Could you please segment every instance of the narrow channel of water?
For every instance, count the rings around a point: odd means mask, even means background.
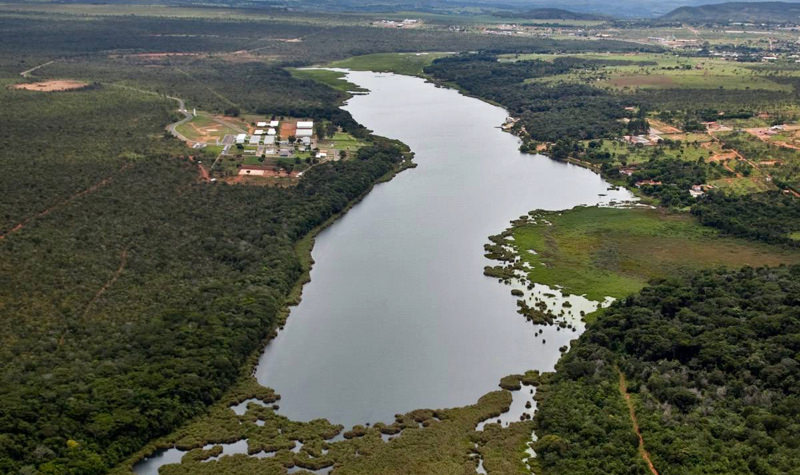
[[[482,256],[487,237],[506,228],[510,220],[533,209],[567,209],[577,205],[630,199],[627,191],[612,191],[598,175],[580,167],[518,152],[518,139],[497,129],[507,115],[503,109],[412,77],[351,71],[346,79],[370,90],[370,94],[354,96],[345,107],[360,122],[381,135],[401,140],[413,148],[418,166],[377,187],[361,202],[318,237],[313,251],[314,265],[300,305],[293,309],[284,330],[266,348],[257,369],[258,381],[282,394],[280,413],[298,421],[325,418],[348,427],[361,422],[392,422],[394,414],[420,408],[440,408],[468,405],[496,387],[502,376],[531,369],[551,370],[560,355],[559,348],[578,334],[547,328],[536,337],[539,328],[518,315],[510,289],[481,273],[490,262]]]

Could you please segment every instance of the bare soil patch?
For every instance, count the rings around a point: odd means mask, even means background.
[[[653,119],[648,119],[649,123],[650,123],[651,127],[658,129],[662,134],[681,134],[682,132],[681,130],[662,121],[657,120]]]
[[[296,123],[287,121],[282,121],[280,127],[280,138],[287,138],[296,134]]]
[[[27,83],[17,84],[12,87],[15,89],[20,89],[33,91],[48,92],[63,91],[80,89],[88,86],[88,83],[79,81],[69,80],[53,80],[49,81],[44,81],[33,83]]]

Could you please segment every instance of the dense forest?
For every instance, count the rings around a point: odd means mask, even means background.
[[[370,189],[375,181],[393,172],[407,155],[406,147],[373,136],[337,107],[343,96],[321,84],[295,79],[281,69],[258,63],[233,65],[223,73],[213,61],[192,64],[194,78],[156,86],[158,78],[176,77],[178,67],[165,75],[135,64],[104,70],[102,64],[111,58],[74,58],[52,66],[68,68],[93,86],[73,92],[43,93],[6,88],[21,79],[8,74],[2,79],[0,125],[2,195],[0,202],[0,357],[4,362],[0,383],[0,473],[103,473],[147,442],[206,410],[240,375],[242,365],[277,325],[287,295],[303,271],[293,243]],[[190,148],[165,134],[163,126],[176,119],[176,101],[146,91],[152,87],[156,92],[187,94],[195,104],[216,108],[231,106],[214,92],[231,93],[243,111],[281,114],[296,113],[329,121],[370,142],[351,160],[316,166],[293,188],[250,187],[200,183],[197,165],[189,159]],[[33,57],[95,41],[93,36],[69,38],[69,27],[44,23],[28,33],[43,37],[24,48],[43,48]],[[15,45],[3,41],[3,59],[13,58]],[[17,75],[20,68],[5,62],[4,69]],[[290,101],[289,92],[303,101]]]
[[[647,452],[659,474],[695,473],[758,474],[796,473],[800,450],[797,442],[800,435],[800,383],[797,378],[800,340],[800,266],[729,271],[706,271],[653,283],[637,294],[615,303],[593,323],[540,386],[538,410],[534,419],[539,439],[535,446],[542,473],[620,473],[639,474],[650,473],[637,450],[638,442],[620,385],[626,380]]]
[[[101,473],[152,438],[164,434],[214,401],[238,376],[242,364],[274,327],[286,296],[302,271],[292,244],[369,189],[374,181],[392,171],[405,152],[395,143],[375,139],[375,145],[361,149],[356,160],[315,167],[292,189],[197,184],[197,167],[180,156],[172,139],[146,137],[160,131],[157,121],[128,130],[137,143],[152,143],[144,155],[129,149],[103,163],[89,155],[73,160],[63,156],[66,167],[47,171],[55,186],[30,196],[30,210],[19,210],[15,203],[3,204],[3,214],[14,223],[19,213],[33,213],[34,218],[0,242],[2,338],[0,357],[5,362],[0,387],[0,471],[8,474],[30,464],[45,473]],[[41,118],[74,95],[85,94],[84,111],[73,111],[63,133],[84,134],[98,116],[113,124],[133,120],[137,108],[121,109],[102,90],[31,99],[34,93],[7,93],[3,103],[38,107]],[[15,165],[2,177],[6,189],[14,188],[16,182],[38,171],[25,153],[4,157]],[[96,179],[113,166],[106,185],[70,201],[67,196],[86,187],[70,179],[85,168],[88,180]],[[58,147],[36,150],[41,160],[62,158]],[[161,102],[161,122],[167,121],[169,105]],[[35,214],[48,206],[54,209],[45,216]],[[102,108],[90,97],[100,93]]]
[[[534,61],[499,62],[495,53],[473,53],[438,59],[424,71],[439,81],[455,85],[469,93],[501,104],[513,115],[520,118],[519,124],[533,140],[554,142],[564,138],[578,140],[617,136],[623,132],[623,126],[619,120],[627,115],[622,101],[604,90],[581,84],[563,84],[547,85],[527,83],[527,79],[558,75],[577,69],[599,67],[610,62],[601,60],[585,60],[574,58],[558,58],[551,62],[538,60]]]
[[[800,246],[800,241],[796,237],[800,229],[800,208],[796,197],[777,191],[745,195],[735,195],[718,192],[708,193],[692,207],[692,212],[702,224],[717,228],[728,234],[771,243],[778,243],[795,247]]]

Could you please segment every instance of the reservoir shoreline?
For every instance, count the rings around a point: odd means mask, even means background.
[[[525,181],[517,180],[511,188],[518,188],[524,193],[531,195],[548,194],[544,192],[530,192],[538,185],[547,185],[540,176],[555,171],[557,175],[562,175],[566,178],[564,187],[559,191],[559,195],[566,196],[567,201],[563,205],[545,202],[541,203],[534,199],[525,204],[527,200],[521,195],[518,200],[512,196],[504,196],[502,200],[513,204],[512,206],[492,205],[495,209],[499,209],[501,214],[505,216],[501,221],[497,221],[498,226],[506,227],[509,219],[514,217],[513,211],[516,207],[526,212],[532,208],[541,207],[553,209],[559,209],[571,207],[571,205],[599,202],[598,195],[607,193],[611,185],[603,181],[598,175],[583,168],[554,161],[546,157],[535,155],[521,154],[518,150],[519,138],[511,134],[502,134],[498,127],[508,114],[506,110],[489,103],[478,98],[469,97],[456,90],[445,88],[419,78],[382,73],[360,72],[348,72],[346,79],[370,90],[370,94],[355,96],[343,107],[352,113],[355,119],[374,131],[378,135],[387,136],[408,144],[416,155],[416,165],[423,165],[423,169],[418,169],[414,174],[406,176],[402,181],[404,182],[409,180],[423,182],[430,179],[421,172],[436,174],[433,178],[446,180],[441,184],[449,186],[453,185],[451,190],[441,191],[447,187],[439,187],[439,185],[425,184],[423,189],[415,190],[422,194],[432,194],[447,199],[452,198],[451,194],[462,193],[458,189],[464,187],[464,183],[457,180],[467,176],[457,177],[455,182],[449,180],[452,176],[461,174],[464,168],[471,166],[468,161],[443,171],[449,177],[439,174],[443,170],[439,166],[441,161],[452,160],[452,156],[462,153],[465,157],[471,147],[467,146],[463,151],[454,145],[455,150],[451,149],[437,149],[432,153],[423,151],[423,160],[419,162],[420,154],[420,143],[414,144],[414,135],[423,130],[432,135],[440,131],[420,125],[413,132],[405,131],[411,135],[407,137],[402,134],[397,134],[388,128],[377,127],[370,119],[359,117],[359,110],[354,110],[353,107],[361,107],[365,99],[375,95],[375,89],[384,87],[382,82],[399,82],[404,87],[410,88],[407,93],[408,97],[420,94],[431,94],[431,100],[443,100],[441,94],[445,95],[444,100],[454,102],[444,107],[457,107],[461,105],[471,109],[478,109],[476,117],[484,117],[488,114],[496,118],[489,120],[480,120],[480,125],[471,124],[475,129],[476,134],[468,135],[478,140],[484,137],[478,134],[494,134],[492,140],[499,140],[497,158],[488,159],[481,149],[475,157],[468,157],[472,160],[482,160],[483,165],[475,164],[476,168],[467,171],[468,178],[472,181],[469,186],[483,193],[492,188],[481,188],[479,182],[484,180],[483,173],[492,174],[491,168],[484,168],[491,163],[509,165],[503,162],[514,160],[514,164],[508,171],[510,177],[514,177],[520,171],[511,168],[522,168],[531,179],[530,187]],[[481,395],[494,388],[501,377],[514,372],[518,372],[530,369],[545,369],[553,365],[560,355],[555,351],[549,350],[555,355],[544,358],[550,362],[543,364],[538,363],[532,366],[514,364],[509,362],[514,357],[500,356],[500,359],[506,361],[502,364],[515,371],[501,371],[497,373],[497,377],[490,379],[486,378],[481,391],[469,399],[463,398],[459,400],[461,404],[447,404],[447,396],[443,396],[444,392],[449,392],[451,388],[447,389],[440,384],[435,390],[444,404],[438,405],[434,402],[417,406],[401,406],[390,411],[388,407],[383,411],[383,415],[376,418],[340,418],[333,414],[329,416],[326,410],[318,410],[313,415],[309,414],[302,415],[298,412],[293,412],[292,403],[298,399],[294,396],[299,395],[305,387],[309,391],[314,392],[314,386],[318,383],[325,387],[335,384],[334,378],[328,379],[323,382],[319,381],[319,376],[326,377],[334,367],[324,371],[317,368],[316,376],[304,375],[305,383],[300,383],[297,378],[298,368],[302,368],[306,361],[300,362],[294,358],[285,358],[282,377],[282,381],[287,382],[296,388],[297,393],[293,395],[289,394],[282,383],[272,384],[271,378],[275,373],[275,367],[268,369],[262,369],[265,365],[270,366],[275,359],[275,347],[281,345],[294,348],[307,345],[312,352],[318,352],[318,360],[327,360],[334,359],[331,355],[336,354],[345,356],[358,351],[352,348],[352,352],[342,352],[341,348],[329,347],[330,353],[314,349],[326,344],[323,340],[317,341],[313,340],[321,333],[327,333],[336,334],[337,328],[327,325],[324,330],[314,329],[309,339],[295,338],[290,345],[280,343],[287,338],[272,338],[266,346],[259,365],[255,370],[259,383],[273,388],[283,396],[283,400],[281,412],[293,419],[304,420],[319,417],[325,417],[335,423],[343,423],[346,427],[357,423],[387,421],[385,419],[395,413],[413,409],[417,407],[454,407],[474,402]],[[412,309],[407,308],[392,311],[400,311],[395,318],[391,317],[385,318],[380,314],[384,313],[382,305],[397,305],[390,301],[375,303],[378,305],[369,308],[365,307],[361,310],[357,309],[358,305],[340,301],[336,304],[339,308],[334,308],[333,312],[343,312],[344,318],[348,318],[356,313],[372,312],[372,316],[352,326],[353,333],[346,335],[338,334],[345,342],[354,337],[359,338],[355,345],[364,347],[365,357],[370,358],[377,354],[384,353],[385,349],[378,349],[379,344],[370,345],[369,340],[384,338],[379,334],[369,333],[376,331],[380,333],[380,329],[374,328],[374,317],[382,318],[383,323],[390,326],[395,324],[399,321],[408,321],[409,310],[411,314],[429,311],[422,308]],[[292,326],[297,327],[299,320],[293,312],[305,312],[309,305],[307,304],[308,292],[319,292],[320,288],[335,288],[331,293],[339,291],[350,296],[350,300],[361,300],[365,295],[360,294],[361,290],[372,287],[376,281],[381,281],[385,276],[376,274],[374,279],[363,280],[360,289],[346,288],[338,288],[336,271],[326,271],[328,280],[323,279],[322,283],[314,283],[320,277],[313,275],[320,270],[317,262],[309,269],[310,287],[301,284],[302,302],[299,306],[292,306],[289,310],[292,314],[292,318],[286,318],[283,331],[291,331]],[[344,214],[317,231],[314,237],[315,243],[311,252],[315,255],[320,252],[318,244],[320,236],[326,236],[333,232],[338,233],[343,226],[342,222],[352,220],[351,216],[354,211],[358,215],[364,212],[362,208],[371,206],[370,202],[375,200],[376,193],[380,195],[392,194],[392,198],[385,202],[388,208],[398,206],[397,202],[402,202],[406,200],[402,195],[414,195],[414,192],[385,191],[388,189],[374,189],[361,200],[358,208],[350,207],[348,214]],[[507,312],[510,305],[513,309],[514,299],[507,296],[508,289],[504,289],[491,279],[482,275],[483,264],[467,272],[474,273],[482,279],[488,279],[482,283],[476,283],[473,279],[469,284],[484,286],[489,285],[496,288],[489,299],[501,301],[499,308],[485,306],[490,315],[494,314],[496,319],[519,318],[515,311]],[[474,259],[476,254],[479,260],[483,260],[481,249],[486,236],[496,232],[497,226],[486,226],[484,231],[480,231],[480,237],[474,236],[470,233],[470,238],[480,239],[480,247],[474,246],[467,246],[472,251],[464,250],[474,255],[469,258]],[[519,334],[523,332],[530,332],[529,328],[518,327],[511,329],[512,324],[503,330],[506,336],[515,335],[512,339],[516,339],[516,352],[526,352],[530,362],[530,349],[525,349],[519,339]],[[424,115],[431,111],[418,112],[423,115],[416,118],[413,114],[405,115],[398,111],[389,114],[382,110],[377,110],[376,115],[385,118],[389,115],[408,117],[402,122],[411,124],[424,119]],[[564,188],[570,188],[569,177],[573,178],[577,175],[580,180],[587,180],[593,182],[587,194],[587,187],[582,185],[575,186],[575,191],[564,192]],[[382,217],[378,217],[378,219],[364,226],[358,233],[372,233],[378,227],[387,226]],[[326,304],[316,302],[319,306],[315,312],[316,318],[324,318],[323,322],[335,318],[327,315],[332,312]],[[401,284],[402,280],[396,280],[375,291],[380,295],[391,295]],[[414,259],[414,254],[418,253],[420,247],[409,246],[406,253],[397,252],[398,256],[404,256],[390,259]],[[363,251],[359,249],[348,249],[349,259],[353,259],[354,266],[358,267],[361,263],[360,256],[353,254]],[[439,225],[437,219],[430,220],[431,226],[420,227],[419,232],[423,234],[435,232],[431,230]],[[394,102],[386,102],[386,97],[382,95],[379,99],[375,99],[374,103],[381,102],[380,108],[393,109]],[[381,252],[370,254],[373,258],[379,260],[383,258],[387,252],[395,252],[390,247]],[[506,179],[502,178],[495,182],[498,188],[494,189],[486,198],[491,198],[499,189],[502,194],[502,183]],[[437,324],[426,320],[411,320],[411,325],[420,325]],[[423,200],[415,203],[408,209],[419,210],[419,205],[424,207],[430,205]],[[375,271],[377,264],[358,268],[364,272],[369,273]],[[435,299],[431,299],[429,295],[425,295],[421,298],[431,305],[440,305]],[[462,395],[470,390],[466,389],[469,384],[462,378],[460,391]],[[385,240],[375,238],[370,240],[369,246],[378,246]],[[569,339],[559,335],[556,340],[561,342],[556,348],[568,343]],[[388,392],[378,398],[379,389],[372,397],[377,401],[381,401],[385,397],[390,397]],[[409,368],[399,368],[399,373],[412,378]],[[447,144],[455,144],[459,139],[446,139],[442,140],[437,138],[438,141]],[[391,270],[399,272],[405,272],[402,268],[395,267],[399,264],[393,260]],[[415,216],[414,219],[407,220],[406,226],[418,226]],[[436,270],[446,281],[448,272],[441,269]],[[298,248],[302,247],[311,248],[309,240],[304,240]],[[398,190],[403,184],[398,186],[395,179],[389,189]],[[365,368],[367,372],[372,371],[372,375],[382,376],[373,369]],[[443,298],[438,301],[450,301],[454,298],[458,298],[457,294],[452,294],[450,300]],[[446,115],[450,121],[451,115],[459,115],[448,110]],[[350,390],[341,386],[338,388],[342,394]],[[406,100],[397,100],[397,106],[401,107]],[[417,361],[424,366],[428,364],[428,360]],[[348,363],[339,361],[338,365],[347,367]],[[457,208],[463,208],[463,203],[454,203]],[[384,378],[382,384],[393,384],[388,380]],[[623,191],[618,195],[628,197],[627,192]],[[458,326],[469,325],[469,322],[460,322]],[[496,352],[501,353],[500,346],[490,353]],[[303,256],[307,256],[308,250],[302,249]],[[383,339],[383,342],[391,346],[390,340]],[[350,397],[357,397],[356,393],[349,393]],[[425,399],[416,394],[417,399],[421,401]],[[429,170],[431,166],[436,166],[437,170]],[[410,278],[415,278],[413,273],[406,276]],[[507,321],[503,321],[502,326],[509,325]],[[379,94],[386,94],[386,90],[381,90]],[[436,259],[435,255],[430,255],[431,260]],[[343,402],[349,397],[341,396]],[[462,213],[464,209],[457,209],[457,212]],[[375,297],[366,295],[367,300]],[[486,322],[484,318],[475,316],[477,318]],[[370,384],[364,377],[364,384]],[[463,366],[458,370],[464,373]],[[504,157],[504,155],[513,155],[513,157]],[[308,356],[299,353],[299,357]],[[501,145],[503,152],[498,152]],[[439,373],[443,376],[450,373]],[[313,261],[319,260],[312,256]],[[475,335],[470,335],[470,338],[475,338]],[[475,355],[470,355],[474,361]],[[486,363],[481,368],[487,368]],[[369,81],[376,81],[371,85]],[[440,146],[440,142],[433,145]],[[488,212],[493,214],[495,212],[490,210]],[[397,231],[401,233],[404,231],[399,229]],[[367,85],[361,82],[368,81]],[[398,92],[402,95],[407,92]],[[495,340],[492,345],[498,344]],[[468,214],[463,216],[468,219]],[[288,412],[283,411],[288,407]],[[411,144],[407,138],[411,138]],[[436,293],[433,289],[430,293]],[[431,377],[431,381],[437,378]],[[413,359],[414,355],[408,356]],[[321,402],[317,400],[314,404]],[[388,236],[390,240],[393,236]],[[291,371],[287,368],[291,366]],[[358,219],[362,219],[359,215]],[[502,294],[501,298],[498,294]]]
[[[371,95],[353,97],[344,107],[374,133],[407,143],[416,156],[413,166],[423,165],[413,174],[399,174],[405,166],[388,174],[340,212],[309,233],[294,246],[303,266],[303,273],[292,289],[278,327],[286,326],[276,335],[274,331],[264,341],[263,349],[252,355],[242,372],[242,383],[233,392],[237,394],[260,383],[281,395],[279,413],[299,422],[322,417],[347,428],[357,424],[391,421],[393,415],[424,407],[462,407],[474,404],[492,390],[496,391],[499,378],[531,369],[550,370],[560,356],[558,349],[580,333],[559,332],[560,328],[535,328],[518,315],[509,288],[482,274],[486,262],[482,250],[486,237],[504,228],[516,212],[526,212],[533,208],[561,209],[600,201],[610,185],[594,173],[538,155],[520,154],[517,136],[502,133],[498,126],[507,115],[506,110],[414,77],[350,72],[359,77],[356,83],[373,81],[384,95],[395,84],[402,89],[395,94],[396,107],[400,107],[416,95],[417,116],[409,115],[402,123],[416,128],[395,135],[385,122],[377,126],[351,107]],[[347,336],[336,335],[336,327],[325,326],[325,319],[309,326],[313,336],[285,343],[309,305],[320,304],[318,290],[335,287],[343,272],[330,269],[331,262],[348,262],[345,268],[356,275],[381,271],[355,285],[359,290],[337,288],[345,298],[315,314],[327,317],[337,305],[374,300],[366,313],[346,308],[337,315],[369,315],[351,327]],[[355,228],[368,234],[391,227],[392,234],[383,239],[371,237],[364,241],[374,246],[399,238],[387,249],[398,254],[382,270],[380,261],[388,252],[372,252],[363,267],[364,248],[346,249],[349,238],[331,247],[331,238],[354,227],[349,222],[363,219],[367,209],[380,219]],[[373,371],[370,376],[391,375],[391,379],[361,387],[346,376],[327,373],[377,359],[376,355],[400,355],[387,362],[401,363],[400,368],[366,368],[366,371],[352,370],[358,376]],[[356,401],[348,404],[348,396],[329,397],[330,386],[343,380],[351,384],[358,395],[393,384],[392,379],[415,383],[401,384],[369,395],[383,409],[357,414],[371,403]],[[275,360],[269,355],[278,345],[301,354],[280,354],[288,364],[278,368],[284,381],[296,382],[301,389],[294,392],[271,382],[258,371]],[[335,367],[326,370],[327,380],[318,375],[298,377],[305,363],[334,362]],[[174,434],[151,443],[131,460],[138,460],[156,449],[172,447],[178,437]],[[401,304],[421,301],[420,306],[393,310],[390,305],[397,305],[396,298],[374,305],[375,296],[403,295]],[[344,407],[343,413],[319,408],[304,413],[303,405],[330,399],[332,407]],[[405,293],[397,284],[426,278],[441,288],[417,286]],[[431,124],[421,124],[433,112],[425,108],[430,100],[443,101]],[[447,244],[458,249],[436,248],[438,233],[450,232],[453,239]],[[363,288],[397,273],[404,276],[363,294]],[[407,264],[437,262],[423,273],[407,273]],[[450,126],[437,130],[437,125],[453,116],[462,120],[455,125],[460,134],[453,135]],[[395,340],[423,343],[419,350],[408,353],[405,345],[392,348]],[[344,248],[349,254],[333,261],[316,256]],[[336,354],[341,348],[326,346],[332,340],[362,347]],[[379,108],[376,119],[406,117],[402,112],[385,113]],[[393,215],[393,208],[403,205],[411,215]],[[433,137],[429,144],[419,140],[420,131]],[[423,236],[425,239],[411,244],[402,243]],[[463,119],[481,116],[480,123]],[[436,261],[441,253],[451,260]],[[397,332],[382,333],[387,325]],[[394,311],[390,318],[374,322]],[[541,297],[548,289],[537,289]]]

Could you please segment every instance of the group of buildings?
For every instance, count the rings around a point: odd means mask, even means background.
[[[291,144],[290,136],[295,138],[297,142],[309,148],[312,142],[314,121],[297,121],[295,127],[288,127],[287,136],[283,137],[279,134],[278,129],[280,122],[276,120],[268,122],[264,121],[256,123],[256,128],[250,135],[243,133],[237,135],[235,139],[235,144],[255,146],[263,145],[275,147],[277,145],[287,145]],[[266,153],[270,154],[275,154],[275,150]]]
[[[240,134],[236,136],[236,144],[246,146],[243,152],[264,156],[290,157],[294,154],[296,146],[300,145],[304,150],[310,150],[314,133],[314,121],[285,122],[281,124],[278,120],[262,121],[256,123],[252,134]],[[282,171],[276,172],[271,165],[242,165],[239,171],[239,175],[256,176],[299,176],[299,174]]]

